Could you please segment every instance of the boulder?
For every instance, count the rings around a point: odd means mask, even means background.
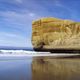
[[[78,22],[71,21],[69,20],[65,20],[54,18],[41,18],[41,19],[33,21],[32,24],[32,44],[34,49],[42,50],[43,49],[64,49],[62,48],[67,49],[80,49],[80,23]]]

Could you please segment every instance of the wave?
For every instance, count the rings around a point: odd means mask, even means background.
[[[48,52],[40,52],[32,51],[20,50],[0,50],[0,54],[37,54],[41,53],[39,54],[43,53],[41,54],[46,53],[50,53]]]

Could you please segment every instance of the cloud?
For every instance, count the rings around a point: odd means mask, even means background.
[[[16,34],[12,32],[0,32],[0,46],[11,46],[20,47],[20,46],[24,47],[28,47],[29,45],[31,43],[27,43],[27,40],[25,36],[21,36],[20,34]],[[28,46],[26,45],[28,44]],[[31,47],[31,46],[30,45],[30,47]]]
[[[33,13],[29,13],[30,18],[31,17],[35,17],[35,14]]]
[[[0,36],[4,36],[13,38],[17,37],[17,35],[13,33],[5,32],[0,32]]]
[[[18,3],[23,3],[23,0],[14,0]]]
[[[34,18],[38,18],[38,15],[32,12],[27,12],[27,11],[20,13],[21,12],[11,11],[0,11],[0,16],[2,16],[4,20],[14,21],[15,22],[19,22],[24,24],[25,23],[26,25],[26,21],[31,20],[33,20],[33,16]]]
[[[32,20],[37,18],[38,17],[37,14],[36,14],[32,12],[27,12],[27,11],[20,13],[13,11],[7,11],[3,12],[5,11],[0,11],[0,15],[1,19],[0,20],[1,20],[0,25],[2,21],[3,24],[1,26],[5,27],[4,28],[2,33],[0,29],[0,43],[1,43],[0,45],[4,44],[2,45],[10,45],[8,46],[12,45],[17,46],[19,45],[20,46],[24,46],[31,47],[31,37],[30,39],[32,29],[32,25],[30,24],[32,24]]]
[[[32,20],[36,19],[37,17],[38,19],[38,15],[32,12],[26,12],[26,11],[21,13],[13,11],[0,11],[0,15],[2,18],[1,22],[3,20],[4,23],[8,25],[12,25],[10,26],[18,29],[25,30],[27,29],[27,27],[30,28],[32,23]],[[15,26],[12,26],[13,25]]]
[[[24,36],[22,37],[22,35],[14,33],[15,32],[6,32],[2,31],[1,33],[0,31],[0,39],[3,38],[1,39],[8,38],[15,38],[16,39],[21,37],[22,38],[24,38]]]
[[[32,47],[32,45],[31,38],[29,36],[26,40],[26,46],[28,47]]]
[[[54,0],[53,3],[55,6],[62,6],[62,4],[60,0]]]

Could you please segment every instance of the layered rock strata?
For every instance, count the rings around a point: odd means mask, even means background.
[[[67,49],[80,49],[80,23],[78,22],[71,21],[69,20],[65,20],[54,18],[42,18],[38,20],[32,22],[32,44],[34,49],[41,49],[39,50],[44,49],[64,49],[62,48]]]

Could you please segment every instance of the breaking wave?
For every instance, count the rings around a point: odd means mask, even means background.
[[[20,50],[0,50],[0,54],[37,54],[41,53],[39,54],[44,53],[50,53],[48,52],[38,52],[32,51]]]

